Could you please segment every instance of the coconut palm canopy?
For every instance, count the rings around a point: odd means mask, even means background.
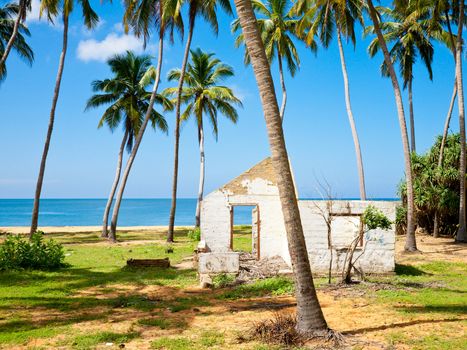
[[[151,92],[146,90],[153,80],[155,74],[154,69],[151,65],[151,57],[147,55],[138,56],[133,53],[128,51],[126,54],[118,55],[108,60],[108,64],[114,77],[102,80],[97,80],[92,83],[93,91],[97,93],[89,99],[86,105],[86,110],[102,106],[109,105],[103,114],[98,125],[99,128],[106,124],[113,132],[123,121],[123,127],[128,131],[129,135],[127,143],[127,150],[130,151],[148,108]],[[163,115],[153,109],[150,120],[153,128],[167,133],[168,128],[167,123]],[[171,101],[158,93],[156,97],[157,104],[162,105],[165,111],[174,109]]]
[[[211,53],[207,53],[199,49],[191,50],[191,60],[188,64],[185,80],[185,86],[182,93],[182,101],[186,106],[182,114],[182,120],[188,120],[190,116],[194,116],[198,124],[202,122],[202,116],[207,115],[214,135],[217,139],[218,133],[218,114],[219,112],[232,122],[237,123],[238,115],[236,108],[243,105],[235,95],[230,87],[219,85],[223,80],[234,75],[233,69],[229,66],[223,63]],[[175,69],[169,72],[168,77],[170,81],[178,80],[181,73],[179,69]],[[176,93],[176,88],[168,88],[163,93],[168,96],[174,96]]]
[[[19,8],[17,4],[13,3],[9,3],[0,8],[0,58],[3,54],[7,44],[12,34],[15,20],[19,12]],[[32,35],[26,25],[21,24],[19,28],[19,32],[13,44],[13,49],[21,59],[30,65],[32,65],[34,58],[34,54],[31,48],[26,41],[26,37]],[[0,81],[5,79],[7,74],[7,69],[5,64],[0,67]]]

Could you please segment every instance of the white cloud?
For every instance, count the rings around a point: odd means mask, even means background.
[[[77,54],[78,58],[86,62],[93,60],[100,61],[104,61],[113,55],[122,53],[129,50],[139,53],[143,52],[143,41],[131,35],[111,33],[106,36],[101,42],[94,39],[81,40],[78,45]]]
[[[41,18],[40,13],[40,0],[32,0],[31,3],[31,11],[29,11],[26,17],[26,23],[29,25],[34,23],[35,24],[47,23],[48,25],[54,29],[59,30],[63,29],[63,25],[60,20],[62,18],[59,16],[51,23],[47,18],[47,14],[48,13],[44,12]]]
[[[35,22],[40,20],[40,0],[32,0],[31,3],[31,10],[27,15],[27,21],[30,22]]]

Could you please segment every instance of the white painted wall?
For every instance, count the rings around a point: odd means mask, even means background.
[[[247,194],[237,195],[221,189],[213,192],[204,198],[202,205],[201,236],[209,251],[213,253],[222,253],[230,251],[230,206],[244,204],[257,205],[260,212],[260,258],[280,256],[290,265],[290,259],[282,212],[277,187],[264,182],[254,180],[245,185],[248,189]],[[299,205],[303,228],[312,269],[313,273],[327,273],[331,255],[333,253],[333,264],[332,269],[334,273],[339,273],[342,269],[345,253],[342,248],[349,245],[358,230],[357,226],[359,218],[355,216],[345,216],[345,214],[362,214],[368,205],[372,205],[381,210],[391,221],[395,221],[395,209],[398,202],[388,201],[350,201],[344,200],[334,201],[331,210],[331,214],[337,214],[332,222],[332,249],[328,244],[326,220],[320,214],[323,210],[327,216],[328,210],[325,201],[300,200]],[[393,226],[389,231],[373,230],[365,233],[363,246],[358,248],[354,257],[361,255],[356,264],[366,273],[385,273],[394,271],[395,230]]]

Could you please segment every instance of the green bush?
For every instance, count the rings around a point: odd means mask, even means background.
[[[30,240],[27,240],[15,235],[8,235],[5,240],[0,246],[0,271],[5,270],[24,269],[51,270],[66,266],[64,262],[65,257],[62,245],[52,240],[44,241],[41,233],[35,233]]]
[[[195,241],[200,241],[201,235],[200,228],[194,228],[194,229],[189,231],[187,235],[190,240]]]
[[[380,229],[386,230],[390,229],[392,224],[390,220],[386,217],[382,211],[371,205],[369,205],[365,210],[363,214],[363,221],[368,230],[371,230],[379,228]]]

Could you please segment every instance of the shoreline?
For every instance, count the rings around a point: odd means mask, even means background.
[[[102,226],[42,226],[37,229],[46,233],[74,233],[99,232],[102,230]],[[167,225],[159,225],[157,226],[124,226],[118,227],[117,231],[142,231],[161,230],[169,228]],[[30,226],[4,226],[0,228],[0,233],[25,234],[29,233]],[[187,226],[175,226],[175,228],[191,228],[195,226],[185,225]]]

